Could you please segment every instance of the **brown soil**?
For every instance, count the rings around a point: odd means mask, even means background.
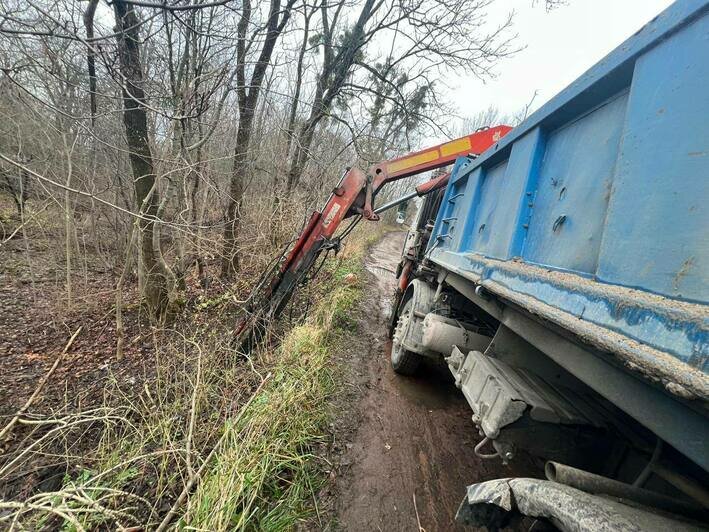
[[[386,334],[386,322],[391,309],[389,301],[395,287],[394,274],[405,234],[398,232],[389,234],[371,250],[365,265],[370,274],[365,298],[362,303],[359,333],[348,351],[341,354],[339,362],[345,366],[342,391],[337,398],[338,412],[331,428],[333,440],[331,446],[332,480],[321,495],[321,513],[332,514],[319,522],[322,528],[353,531],[372,530],[457,530],[454,517],[467,485],[488,479],[520,475],[520,466],[506,467],[498,461],[480,460],[472,449],[480,438],[471,420],[472,411],[445,368],[426,365],[413,377],[400,377],[393,372],[389,363],[390,347]]]
[[[6,239],[20,223],[6,197],[0,197],[0,430],[8,423],[33,394],[58,358],[73,333],[81,326],[80,332],[23,417],[46,421],[104,406],[112,390],[120,389],[121,396],[128,398],[137,396],[154,376],[155,350],[153,343],[153,332],[139,306],[136,278],[128,276],[123,295],[124,347],[122,360],[116,357],[115,287],[119,271],[114,271],[107,259],[123,252],[104,227],[103,249],[83,248],[74,261],[72,281],[73,287],[73,304],[68,307],[63,264],[64,240],[62,215],[51,213],[39,223],[28,224],[28,240],[26,245],[19,231],[14,238]],[[73,475],[89,464],[84,455],[96,446],[101,434],[99,427],[82,426],[74,433],[68,434],[65,441],[38,448],[0,477],[0,498],[22,500],[35,493],[59,488],[66,474]],[[32,443],[40,439],[52,425],[32,425],[18,423],[0,443],[0,470],[12,461]],[[201,291],[195,271],[188,278],[188,305],[193,305]],[[185,319],[204,320],[208,314],[202,313],[194,317],[186,313]],[[79,226],[84,219],[77,215],[74,222]],[[223,288],[215,286],[213,292],[218,293]]]
[[[114,382],[124,390],[140,389],[144,380],[151,372],[153,357],[149,328],[141,328],[135,286],[126,289],[124,320],[126,344],[122,361],[115,358],[114,273],[91,249],[85,263],[77,261],[73,282],[74,300],[71,309],[67,305],[61,258],[62,235],[55,225],[48,224],[43,229],[33,226],[27,249],[20,236],[0,243],[0,383],[0,429],[4,427],[32,395],[61,353],[73,333],[81,326],[81,331],[25,414],[25,418],[52,419],[104,405],[107,382]],[[69,463],[82,463],[84,451],[92,447],[101,432],[83,425],[64,446],[43,447],[14,466],[0,481],[0,498],[21,500],[37,492],[59,488],[65,474],[72,474]],[[49,426],[18,423],[0,444],[0,469],[17,457],[18,453],[46,434]],[[2,236],[20,221],[16,217],[3,218]],[[0,202],[0,212],[7,212],[6,205]]]

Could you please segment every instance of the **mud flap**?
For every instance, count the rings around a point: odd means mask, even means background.
[[[513,519],[525,516],[547,520],[561,530],[597,532],[638,531],[685,531],[706,530],[698,523],[684,520],[666,513],[660,514],[641,506],[631,506],[613,498],[597,496],[556,482],[527,478],[505,478],[474,484],[468,487],[466,495],[456,515],[456,521],[464,525],[484,527],[494,530],[507,526]]]

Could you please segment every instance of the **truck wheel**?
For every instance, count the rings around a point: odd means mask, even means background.
[[[402,342],[408,328],[413,310],[413,298],[409,298],[405,303],[401,309],[394,334],[391,351],[391,364],[394,371],[399,374],[409,376],[414,374],[422,360],[420,355],[404,348]]]
[[[387,332],[388,338],[393,340],[397,325],[398,321],[399,312],[399,308],[403,294],[401,290],[398,287],[392,297],[391,308],[391,314],[388,321]]]

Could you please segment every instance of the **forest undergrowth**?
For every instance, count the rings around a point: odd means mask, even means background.
[[[232,344],[234,329],[254,283],[329,196],[342,194],[348,168],[369,169],[422,147],[430,139],[452,139],[487,126],[518,121],[492,107],[469,117],[458,116],[446,79],[491,79],[496,65],[522,49],[513,30],[513,13],[500,18],[487,0],[356,1],[270,1],[0,0],[0,397],[0,528],[31,529],[287,529],[318,516],[314,495],[321,475],[311,449],[323,435],[324,403],[335,388],[330,356],[352,324],[351,311],[359,293],[363,250],[382,229],[364,223],[337,257],[326,262],[315,283],[298,291],[278,322],[270,325],[264,346],[244,357]],[[381,205],[409,191],[424,177],[415,174],[372,193]],[[355,206],[368,195],[359,189]]]
[[[326,261],[315,282],[301,289],[280,321],[269,328],[269,339],[248,357],[238,354],[233,345],[234,298],[245,287],[219,286],[200,296],[189,298],[182,317],[168,327],[140,327],[139,305],[129,296],[125,302],[129,340],[140,329],[139,341],[130,340],[122,361],[110,360],[115,351],[110,343],[94,345],[97,351],[88,350],[90,337],[100,332],[96,313],[102,308],[106,323],[112,321],[111,298],[75,314],[75,319],[62,324],[68,333],[74,326],[79,332],[64,354],[53,355],[60,361],[32,406],[16,417],[5,407],[2,426],[19,417],[3,440],[0,479],[7,482],[0,505],[0,526],[14,530],[39,529],[88,530],[92,529],[163,530],[174,527],[207,530],[285,530],[317,516],[316,494],[326,477],[326,465],[311,452],[326,436],[329,396],[336,391],[336,371],[329,358],[356,325],[351,315],[362,289],[362,258],[366,248],[380,236],[382,228],[361,227],[350,235],[341,253]],[[95,367],[75,383],[72,379],[85,367]],[[79,398],[95,383],[94,396]],[[36,374],[35,385],[47,375],[43,372]]]

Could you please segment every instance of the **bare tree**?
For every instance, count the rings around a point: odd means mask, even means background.
[[[324,118],[332,115],[333,107],[346,91],[355,92],[360,96],[383,97],[392,104],[400,107],[405,115],[412,112],[408,105],[413,99],[405,97],[405,92],[414,93],[418,87],[430,102],[437,102],[437,91],[445,86],[437,79],[452,71],[466,72],[483,77],[489,74],[491,66],[497,61],[515,51],[507,31],[512,18],[492,30],[486,30],[485,11],[490,2],[486,0],[465,0],[451,4],[442,0],[418,0],[404,4],[386,0],[364,0],[353,25],[342,23],[345,4],[341,2],[331,5],[325,0],[321,4],[321,31],[318,40],[324,54],[309,115],[299,129],[287,176],[287,190],[292,190],[300,180],[308,160],[315,131]],[[381,41],[387,41],[388,50],[380,68],[374,68],[371,53]],[[391,86],[394,90],[384,94],[381,90],[383,84]],[[406,86],[415,88],[402,91]],[[427,106],[418,105],[419,111]]]
[[[247,38],[248,27],[252,22],[252,9],[250,0],[244,0],[242,11],[238,26],[236,75],[239,118],[237,130],[229,198],[224,235],[225,245],[222,266],[222,275],[226,276],[236,271],[238,267],[238,255],[235,244],[235,235],[240,223],[245,182],[249,169],[249,146],[253,129],[253,122],[263,82],[276,42],[288,23],[295,0],[288,0],[282,11],[280,0],[271,0],[266,27],[266,34],[249,82],[246,81],[247,54],[256,44],[257,34]]]
[[[94,125],[97,108],[96,98],[97,86],[95,59],[96,54],[93,44],[87,45],[87,68],[89,79],[89,88],[90,106],[92,126]],[[85,27],[87,43],[91,43],[94,38],[94,23],[95,13],[98,6],[98,0],[89,0],[88,4],[83,15],[83,22]]]
[[[156,254],[153,243],[153,237],[158,211],[159,201],[154,164],[150,146],[142,64],[141,60],[138,21],[133,4],[120,0],[115,0],[113,4],[116,25],[121,85],[124,105],[123,118],[133,176],[133,182],[137,205],[140,215],[141,244],[140,251],[142,270],[144,278],[143,289],[146,303],[152,315],[159,318],[163,317],[167,309],[168,301],[165,273]]]
[[[26,203],[29,196],[30,186],[29,174],[25,170],[14,168],[1,168],[0,175],[2,175],[3,181],[0,186],[9,192],[14,202],[17,209],[18,216],[22,215]],[[29,162],[22,160],[22,156],[17,158],[22,162]]]
[[[303,74],[306,53],[310,45],[310,23],[313,16],[316,12],[318,8],[317,4],[313,4],[311,8],[305,1],[303,5],[304,13],[304,18],[303,35],[298,54],[293,97],[288,116],[288,121],[285,129],[285,133],[287,141],[285,152],[286,157],[290,156],[292,146],[294,137],[296,120],[302,91],[304,72]]]
[[[54,364],[41,382],[27,423],[13,423],[16,436],[1,443],[0,482],[4,508],[1,519],[20,529],[36,527],[111,528],[167,526],[191,505],[195,484],[205,482],[226,434],[236,407],[250,416],[249,401],[234,384],[253,389],[260,370],[291,364],[278,349],[240,364],[230,342],[235,311],[242,311],[250,290],[302,227],[314,205],[331,191],[344,166],[378,160],[415,147],[424,133],[443,130],[451,110],[441,99],[449,73],[466,72],[485,76],[494,62],[512,51],[505,25],[487,30],[485,15],[490,0],[149,0],[0,0],[0,257],[4,320],[15,335],[1,335],[0,351],[9,345],[22,364]],[[275,505],[258,490],[225,509],[223,527],[234,523],[234,510],[251,527],[256,503],[281,522],[282,496]],[[59,489],[35,489],[34,479],[49,479],[56,469]],[[265,477],[277,476],[282,467],[274,463]],[[286,498],[304,493],[295,482]],[[189,514],[177,524],[199,525]],[[68,331],[78,330],[67,344]]]
[[[145,303],[154,319],[172,315],[184,298],[189,268],[196,264],[201,284],[208,285],[207,268],[216,267],[227,277],[254,269],[263,260],[259,246],[273,246],[289,238],[310,206],[318,202],[346,164],[371,162],[415,147],[424,128],[440,128],[450,110],[440,99],[448,73],[465,72],[485,77],[495,62],[513,51],[506,24],[490,28],[485,17],[490,0],[466,0],[452,4],[443,0],[416,0],[404,4],[390,0],[323,0],[312,4],[301,0],[235,1],[182,0],[171,2],[120,0],[114,2],[61,0],[0,0],[0,55],[3,83],[17,93],[17,103],[1,102],[17,122],[5,125],[22,144],[0,141],[0,148],[18,164],[2,167],[5,189],[22,181],[34,196],[72,207],[65,224],[74,233],[71,253],[77,253],[85,224],[107,267],[122,273],[122,287],[129,287],[135,273]],[[71,181],[67,180],[65,139],[71,150]],[[66,268],[82,263],[67,252]],[[139,228],[135,240],[130,239],[135,219]],[[110,240],[100,236],[107,227],[113,232]],[[86,224],[77,219],[91,211]]]

